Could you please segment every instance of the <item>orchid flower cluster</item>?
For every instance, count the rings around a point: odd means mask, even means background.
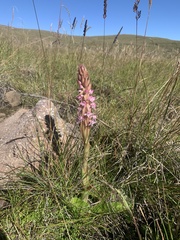
[[[91,84],[88,72],[85,66],[84,65],[80,65],[78,69],[78,84],[79,88],[78,93],[79,91],[78,98],[79,102],[78,113],[78,122],[80,125],[81,132],[83,137],[84,141],[88,140],[89,136],[90,128],[92,126],[96,123],[96,114],[95,116],[94,111],[96,108],[95,98],[93,95],[93,91],[91,88]]]

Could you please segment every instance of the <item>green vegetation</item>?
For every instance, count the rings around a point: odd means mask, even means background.
[[[89,161],[90,171],[89,203],[84,202],[81,197],[83,193],[83,187],[81,173],[83,154],[83,149],[74,153],[67,150],[72,147],[67,145],[65,149],[60,151],[58,161],[54,162],[48,170],[44,169],[40,172],[21,172],[20,181],[8,190],[1,190],[1,198],[7,200],[9,207],[0,210],[0,229],[4,231],[9,239],[70,239],[74,240],[87,239],[115,239],[176,240],[180,239],[179,230],[180,221],[179,210],[180,198],[179,194],[180,162],[179,153],[180,149],[179,142],[180,125],[179,118],[180,66],[178,62],[180,42],[163,39],[138,37],[137,41],[138,49],[135,45],[136,37],[120,35],[117,42],[111,47],[114,37],[106,36],[106,48],[103,52],[103,37],[86,37],[83,50],[81,55],[82,38],[60,35],[58,44],[49,45],[56,38],[56,34],[42,31],[42,40],[38,35],[38,31],[33,30],[29,31],[2,27],[0,41],[0,87],[8,87],[13,88],[22,93],[23,107],[31,107],[39,100],[39,96],[49,97],[59,104],[61,116],[67,121],[76,124],[77,112],[77,68],[79,64],[84,63],[90,76],[96,98],[98,119],[96,125],[92,129],[90,139],[91,148]]]

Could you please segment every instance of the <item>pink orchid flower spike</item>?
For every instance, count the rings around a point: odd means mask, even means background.
[[[78,122],[80,125],[81,132],[84,140],[84,142],[89,138],[89,134],[90,128],[91,127],[96,123],[96,116],[94,112],[96,110],[95,97],[91,94],[93,94],[93,90],[91,88],[91,84],[88,72],[85,66],[84,65],[80,65],[78,69],[78,87],[79,85],[78,93],[79,91],[78,98],[77,96],[79,102],[78,113]]]

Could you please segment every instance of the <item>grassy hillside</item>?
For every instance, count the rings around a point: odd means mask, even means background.
[[[62,44],[66,44],[68,43],[67,38],[70,42],[72,40],[72,36],[58,34],[54,32],[45,31],[41,30],[39,34],[39,30],[32,30],[13,28],[1,25],[0,24],[1,37],[8,39],[11,38],[16,42],[21,43],[32,43],[38,41],[40,41],[40,35],[45,42],[49,44],[59,38],[61,39]],[[179,52],[180,50],[180,41],[177,41],[168,39],[153,37],[148,37],[138,36],[137,38],[138,46],[142,46],[146,41],[147,46],[151,48],[158,48],[156,47],[162,48],[167,51],[169,52],[173,50]],[[87,47],[102,47],[104,38],[103,36],[96,36],[92,37],[86,37],[86,39],[85,43]],[[122,46],[129,45],[136,45],[136,36],[134,35],[129,35],[123,34],[121,35],[120,35],[118,39],[119,39],[118,43]],[[113,42],[115,35],[111,35],[113,36],[106,36],[106,45],[110,46]],[[78,36],[73,36],[74,42],[76,44],[80,44],[82,41],[82,37]]]
[[[138,37],[136,46],[136,36],[120,35],[117,42],[112,45],[115,36],[106,36],[103,44],[103,37],[85,37],[84,46],[82,37],[59,35],[60,44],[48,45],[57,38],[56,34],[41,30],[41,40],[38,31],[30,30],[13,29],[1,26],[0,47],[0,92],[13,88],[22,94],[22,106],[31,107],[43,96],[51,98],[58,105],[61,116],[67,121],[77,126],[77,69],[78,65],[83,63],[88,70],[96,98],[97,110],[97,124],[91,128],[90,143],[90,152],[88,164],[88,173],[90,184],[87,192],[84,187],[82,177],[82,171],[84,147],[73,155],[70,150],[72,146],[67,145],[66,149],[60,149],[59,154],[55,162],[50,152],[47,159],[52,163],[49,169],[44,169],[40,172],[31,172],[25,171],[21,173],[21,180],[7,191],[1,191],[0,196],[8,202],[9,206],[0,211],[0,235],[2,231],[11,239],[70,239],[74,240],[87,239],[119,239],[134,240],[138,239],[151,240],[178,240],[180,223],[179,210],[180,157],[179,152],[180,132],[179,115],[180,69],[179,56],[180,42],[157,38],[150,38]],[[88,202],[83,199],[83,194],[88,194]],[[1,110],[7,105],[1,100]]]

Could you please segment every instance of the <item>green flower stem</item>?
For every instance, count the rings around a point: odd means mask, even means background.
[[[83,199],[86,203],[88,200],[88,188],[90,184],[89,177],[88,161],[90,149],[90,145],[89,140],[88,138],[85,142],[84,149],[83,163],[82,168],[82,177],[84,189]]]

